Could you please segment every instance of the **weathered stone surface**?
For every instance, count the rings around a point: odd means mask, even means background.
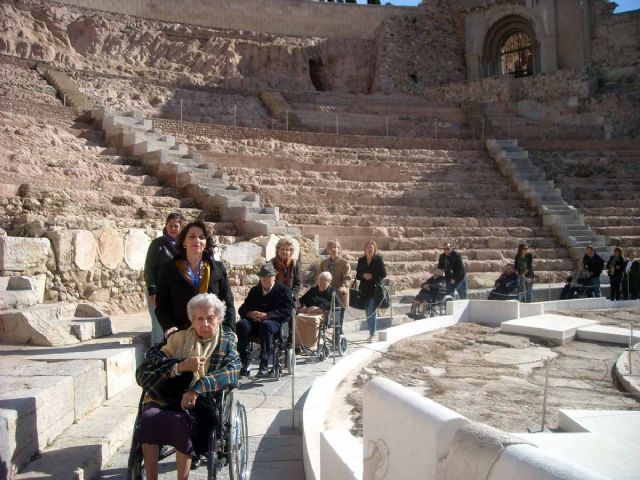
[[[245,241],[229,245],[223,247],[222,255],[221,256],[222,260],[233,266],[252,266],[265,260],[262,254],[263,250],[261,246],[254,243]]]
[[[78,339],[71,333],[69,322],[75,311],[75,304],[52,304],[50,305],[41,305],[22,310],[10,310],[0,313],[0,340],[7,343],[39,345],[44,346],[58,346],[78,343]]]
[[[47,259],[50,251],[51,245],[49,240],[45,238],[28,238],[4,236],[0,236],[0,271],[6,271],[23,272],[28,271],[41,272],[45,272]]]
[[[258,237],[251,239],[250,242],[254,243],[262,248],[262,256],[268,260],[273,258],[276,253],[276,246],[281,237],[272,234],[271,235]],[[300,254],[300,244],[298,240],[292,237],[288,237],[292,240],[294,247],[293,257],[295,261],[298,259]]]
[[[101,234],[98,241],[98,255],[103,265],[107,268],[114,269],[121,264],[124,256],[124,242],[120,234],[114,228],[106,228]]]
[[[71,231],[66,229],[62,229],[60,230],[55,230],[47,232],[46,236],[51,242],[53,249],[56,262],[56,270],[59,272],[66,272],[72,267],[73,254],[72,245],[73,235]]]
[[[124,256],[126,264],[133,270],[139,271],[143,269],[148,248],[151,240],[143,229],[130,229],[125,239],[125,247]]]
[[[37,452],[42,450],[74,422],[74,395],[73,378],[66,376],[44,376],[22,377],[0,376],[0,409],[13,410],[17,413],[15,425],[15,452],[8,452],[8,457],[21,462],[17,466],[22,466]]]
[[[0,309],[7,309],[29,307],[43,302],[46,282],[46,274],[30,276],[0,277]]]
[[[0,457],[0,471],[8,472],[7,478],[11,478],[17,468],[12,465],[12,461],[18,464],[23,464],[27,462],[29,457],[28,452],[18,451],[16,448],[16,441],[17,437],[16,433],[17,413],[15,410],[0,408],[0,451],[4,453]],[[13,457],[8,456],[8,452],[13,452]]]
[[[94,267],[97,253],[97,243],[92,233],[86,230],[74,230],[73,233],[74,261],[75,265],[81,270],[89,271]]]

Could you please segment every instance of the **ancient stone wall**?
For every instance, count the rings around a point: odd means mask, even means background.
[[[427,87],[462,81],[466,78],[462,44],[453,17],[449,2],[441,0],[426,2],[413,13],[394,17],[385,20],[378,30],[376,36],[377,49],[376,70],[372,91],[392,92],[396,91],[416,93]]]
[[[62,0],[65,4],[171,22],[176,22],[218,28],[278,34],[335,38],[359,38],[372,39],[378,26],[387,18],[416,10],[412,8],[315,2],[300,0],[181,0],[178,8],[174,0],[112,0],[108,2],[101,0]]]
[[[593,64],[604,70],[626,67],[638,67],[640,63],[640,11],[636,11],[613,15],[606,11],[600,13],[595,20],[595,24],[592,34],[592,44],[591,48]]]

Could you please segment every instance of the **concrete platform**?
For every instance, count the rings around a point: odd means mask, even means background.
[[[501,323],[501,329],[505,332],[530,336],[548,340],[560,345],[573,340],[578,329],[597,324],[597,321],[582,318],[551,314],[539,315],[512,320]]]
[[[579,328],[577,331],[577,338],[581,340],[589,340],[593,341],[611,343],[628,346],[631,340],[632,345],[640,340],[640,332],[634,330],[633,337],[630,337],[630,331],[629,329],[605,325],[600,325],[598,324]]]
[[[640,411],[599,411],[577,410],[560,410],[559,428],[568,433],[551,433],[517,434],[516,435],[534,444],[543,450],[594,471],[610,479],[621,480],[637,479],[640,471]]]

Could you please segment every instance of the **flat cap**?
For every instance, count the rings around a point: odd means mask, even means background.
[[[259,277],[267,277],[276,276],[277,273],[272,263],[268,262],[268,263],[263,264],[258,274]]]

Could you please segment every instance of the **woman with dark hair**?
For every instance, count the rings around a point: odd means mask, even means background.
[[[610,300],[621,300],[621,285],[625,268],[625,262],[623,257],[622,248],[616,247],[613,252],[613,254],[609,259],[606,265],[607,272],[610,279]]]
[[[227,273],[222,263],[214,260],[213,255],[214,241],[205,223],[201,220],[196,220],[186,225],[181,232],[176,244],[176,254],[175,259],[164,266],[159,276],[156,300],[156,314],[166,336],[176,330],[188,329],[190,325],[186,307],[189,300],[199,293],[212,293],[226,303],[226,309],[223,324],[235,331],[236,322],[234,300],[228,281]]]
[[[152,320],[151,341],[152,345],[164,341],[164,332],[155,314],[156,302],[157,282],[160,271],[165,264],[173,260],[176,252],[176,243],[179,236],[184,218],[180,213],[172,212],[167,217],[163,231],[163,235],[153,240],[150,244],[147,252],[144,269],[144,275],[147,288],[147,302],[150,315]]]
[[[381,284],[386,275],[386,270],[384,262],[382,258],[377,252],[377,245],[375,241],[371,240],[365,243],[364,248],[364,255],[358,259],[356,273],[356,279],[360,281],[359,290],[364,293],[366,300],[365,307],[366,317],[369,329],[369,336],[368,340],[371,344],[375,337],[377,322],[377,310],[379,306],[375,302],[376,290],[376,285]]]
[[[514,267],[519,277],[519,301],[530,303],[532,300],[532,290],[534,281],[533,256],[529,251],[529,247],[525,243],[521,243],[518,247],[517,253],[514,260]]]
[[[629,249],[627,252],[627,259],[625,263],[625,270],[622,283],[623,297],[625,299],[629,299],[634,300],[640,298],[640,261],[636,257],[636,253],[634,249]]]

